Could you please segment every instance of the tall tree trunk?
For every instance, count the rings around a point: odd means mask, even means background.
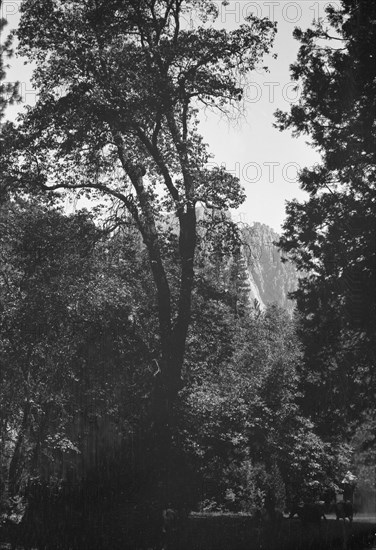
[[[196,216],[194,198],[194,183],[190,175],[186,144],[178,146],[181,159],[187,200],[185,206],[179,206],[177,213],[180,222],[179,251],[181,263],[181,272],[178,307],[174,327],[170,288],[162,258],[160,240],[156,224],[155,215],[143,180],[144,172],[142,166],[135,166],[129,161],[121,134],[114,127],[113,134],[118,150],[119,158],[126,173],[131,180],[139,202],[140,213],[130,210],[141,233],[148,252],[151,270],[156,287],[159,323],[160,347],[160,356],[156,375],[151,408],[151,429],[149,447],[149,466],[154,473],[155,497],[161,507],[173,505],[176,479],[178,473],[174,459],[173,434],[176,427],[175,406],[178,393],[182,386],[181,378],[191,311],[191,301],[194,273],[194,259],[196,243]],[[156,163],[160,166],[168,187],[176,201],[178,195],[166,168],[156,153]],[[176,139],[180,140],[176,135],[176,123],[172,124]]]
[[[8,477],[8,488],[9,496],[13,496],[17,494],[20,484],[20,480],[22,472],[22,462],[23,446],[26,434],[29,427],[30,403],[26,401],[23,411],[21,424],[14,450],[12,458],[10,463]]]

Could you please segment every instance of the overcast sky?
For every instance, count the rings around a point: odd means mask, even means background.
[[[277,108],[287,111],[298,98],[299,92],[294,92],[290,76],[289,66],[296,60],[299,44],[292,36],[295,27],[308,28],[314,18],[325,16],[325,2],[316,2],[309,0],[291,1],[262,1],[230,0],[228,7],[220,5],[220,21],[228,28],[243,22],[248,13],[253,13],[263,17],[268,16],[277,21],[278,29],[273,53],[277,53],[278,57],[275,61],[270,55],[265,61],[270,73],[257,72],[251,75],[251,82],[245,94],[246,117],[239,125],[231,126],[224,120],[218,122],[214,117],[203,117],[202,131],[218,164],[224,164],[227,169],[238,175],[246,191],[247,199],[240,209],[243,220],[249,222],[258,221],[268,225],[279,232],[285,216],[285,201],[293,198],[304,199],[305,194],[300,190],[297,181],[297,171],[299,167],[310,166],[319,161],[319,155],[305,143],[307,138],[297,139],[292,137],[290,132],[281,132],[273,128],[274,114]]]
[[[244,221],[249,222],[257,221],[268,225],[279,232],[285,216],[285,201],[293,198],[304,199],[304,194],[299,188],[297,181],[297,172],[299,168],[312,165],[319,160],[317,153],[305,143],[305,139],[292,138],[289,132],[280,132],[273,127],[274,113],[277,108],[288,110],[291,104],[298,99],[299,92],[294,92],[289,73],[289,65],[295,61],[299,44],[291,37],[295,27],[307,28],[315,17],[324,17],[326,1],[303,0],[295,1],[264,1],[230,0],[226,7],[218,0],[219,16],[217,24],[231,29],[244,22],[246,16],[252,13],[264,17],[268,16],[277,22],[278,30],[273,52],[279,55],[275,61],[270,54],[264,61],[269,68],[269,74],[258,71],[252,74],[249,84],[245,91],[245,116],[235,124],[230,124],[226,119],[221,120],[209,113],[202,113],[201,131],[214,156],[214,161],[239,177],[246,191],[247,199],[240,209],[238,216]],[[35,95],[29,83],[31,68],[24,65],[22,60],[11,59],[12,66],[7,76],[9,81],[20,80],[22,93],[26,103],[33,103]],[[19,0],[3,0],[2,14],[9,22],[8,29],[16,26],[19,18]],[[10,109],[9,115],[14,117],[15,109]],[[339,2],[331,2],[333,6]]]

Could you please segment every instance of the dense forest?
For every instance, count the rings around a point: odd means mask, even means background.
[[[0,49],[4,60],[16,50],[34,65],[33,83],[39,94],[35,106],[21,110],[16,122],[6,121],[6,106],[19,100],[17,86],[6,83],[6,64],[1,66],[0,285],[0,519],[5,531],[21,532],[19,544],[40,549],[158,548],[162,511],[169,510],[186,517],[190,512],[241,512],[275,519],[298,502],[313,503],[340,494],[343,477],[350,471],[358,481],[354,504],[362,510],[374,507],[376,448],[376,310],[376,124],[376,6],[364,0],[343,0],[306,31],[294,30],[301,47],[291,75],[304,92],[288,112],[276,112],[276,127],[306,136],[321,155],[321,163],[300,173],[300,186],[308,193],[306,202],[290,201],[282,236],[257,223],[250,227],[233,223],[231,214],[246,198],[239,180],[222,168],[208,169],[209,151],[199,132],[200,106],[233,116],[241,106],[244,83],[253,70],[260,70],[273,44],[276,27],[270,20],[249,16],[247,23],[229,32],[214,25],[219,6],[208,0],[74,0],[22,1],[20,25]],[[184,16],[194,10],[197,26],[186,28]],[[71,197],[79,204],[72,212],[65,206]]]

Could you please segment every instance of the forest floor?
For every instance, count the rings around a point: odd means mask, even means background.
[[[361,514],[355,517],[352,523],[340,521],[329,515],[327,520],[322,520],[320,524],[311,524],[303,525],[299,519],[291,519],[284,518],[277,526],[269,523],[257,524],[248,516],[234,515],[215,515],[193,514],[190,518],[187,533],[187,540],[183,546],[192,550],[344,550],[362,550],[368,548],[376,547],[376,516]]]
[[[364,550],[368,549],[376,550],[376,515],[357,514],[352,523],[348,522],[338,521],[330,515],[318,524],[311,524],[303,525],[298,518],[291,519],[283,518],[277,526],[267,522],[257,522],[249,516],[238,514],[202,514],[192,513],[189,518],[183,533],[180,533],[179,538],[164,546],[167,549],[172,547],[176,550]],[[97,550],[113,550],[113,548],[125,548],[127,545],[112,544],[107,540],[106,547],[96,546]],[[0,550],[10,550],[10,544],[0,544]],[[24,550],[19,545],[16,550]]]

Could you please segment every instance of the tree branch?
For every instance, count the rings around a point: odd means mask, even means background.
[[[143,216],[143,239],[148,251],[151,268],[157,289],[159,322],[160,327],[162,354],[165,358],[171,354],[172,319],[171,294],[165,270],[162,259],[158,233],[156,226],[155,218],[149,197],[143,183],[144,171],[142,167],[133,165],[127,156],[121,134],[113,129],[114,138],[118,148],[119,158],[125,171],[129,176],[136,191]]]
[[[148,151],[152,156],[161,172],[168,190],[175,203],[179,203],[180,197],[178,191],[173,182],[168,169],[158,148],[148,137],[142,129],[138,127],[137,130],[137,134],[143,144],[144,144]]]

